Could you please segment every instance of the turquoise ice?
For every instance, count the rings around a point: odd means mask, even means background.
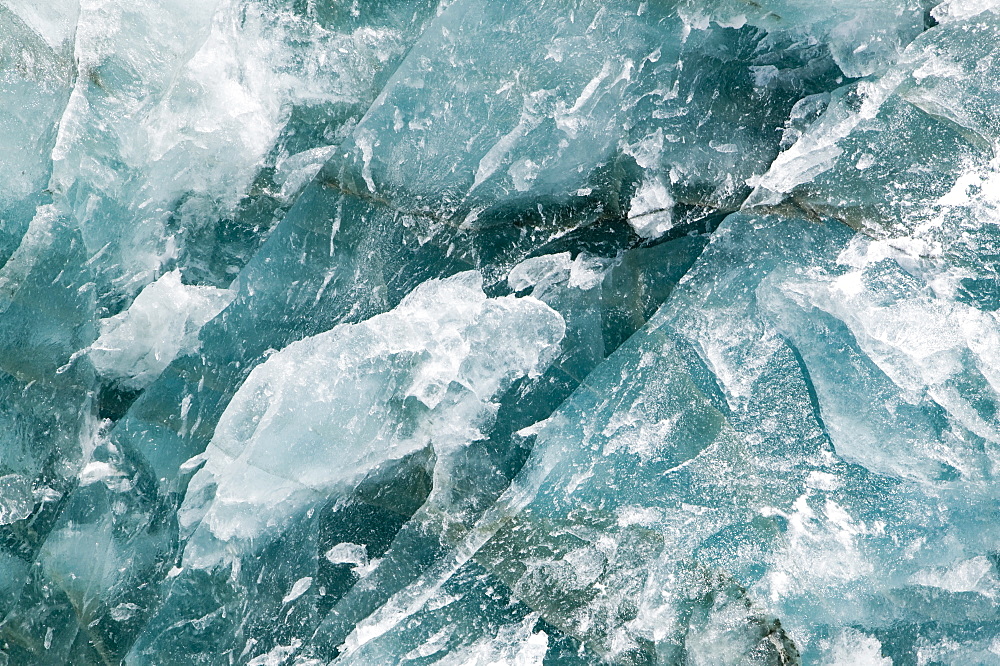
[[[168,0],[0,0],[0,665],[241,664],[246,666],[867,665],[1000,664],[1000,234],[1000,5],[994,0],[398,0]]]

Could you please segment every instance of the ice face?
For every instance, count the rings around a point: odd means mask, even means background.
[[[0,143],[0,167],[6,175],[3,191],[0,195],[0,219],[4,220],[0,234],[0,256],[5,261],[16,248],[34,213],[34,208],[47,201],[44,192],[52,167],[50,153],[55,141],[61,110],[65,107],[72,84],[72,60],[69,45],[60,41],[51,45],[25,21],[36,15],[32,12],[16,13],[4,5],[1,9],[4,29],[0,42],[0,56],[6,64],[0,77],[0,116],[5,128]]]
[[[996,475],[1000,458],[1000,175],[997,71],[1000,6],[993,0],[739,0],[169,0],[0,1],[0,664],[489,665],[986,664],[998,661],[1000,622]]]

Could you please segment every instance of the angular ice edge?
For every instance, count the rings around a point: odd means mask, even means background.
[[[852,233],[837,223],[735,215],[722,225],[705,254],[653,322],[598,368],[553,417],[524,434],[538,438],[530,461],[512,488],[451,555],[454,566],[443,565],[360,623],[345,645],[347,664],[411,649],[420,622],[438,623],[444,633],[426,646],[455,645],[466,626],[436,609],[469,588],[458,582],[471,561],[484,567],[545,620],[607,656],[626,659],[715,664],[772,659],[795,663],[796,646],[806,650],[814,664],[837,647],[824,640],[855,626],[880,635],[919,636],[933,620],[943,635],[960,637],[967,623],[988,629],[998,587],[996,576],[983,565],[997,529],[975,524],[974,516],[994,505],[992,498],[949,492],[954,480],[930,478],[927,486],[879,475],[843,460],[827,439],[801,360],[774,326],[770,281],[795,276],[803,282],[835,263]],[[835,392],[854,397],[848,410],[830,399],[832,389],[819,390],[820,409],[832,418],[875,421],[888,443],[924,432],[919,425],[933,421],[933,409],[914,421],[894,404],[860,408],[871,398],[850,389],[866,379],[843,364],[824,369],[814,349],[825,346],[811,341],[801,350],[814,381],[846,376]],[[569,258],[556,256],[526,264],[516,276],[518,286],[566,273]],[[709,368],[716,369],[724,396],[713,396],[715,378],[688,357],[682,338],[699,347]],[[836,430],[838,448],[882,470],[877,450],[858,457],[850,436]],[[919,461],[921,453],[897,446],[896,457]],[[976,494],[987,488],[973,477],[966,488]],[[953,441],[936,441],[946,456]]]
[[[750,453],[686,371],[669,337],[648,327],[625,343],[608,361],[598,367],[550,419],[524,433],[538,437],[531,458],[512,487],[440,565],[357,627],[345,644],[346,655],[365,653],[368,644],[407,629],[409,615],[431,611],[435,593],[472,558],[510,589],[520,602],[539,612],[544,620],[582,641],[605,658],[626,663],[647,663],[665,649],[632,629],[646,589],[651,596],[669,584],[678,597],[690,596],[692,602],[677,601],[674,616],[662,618],[660,637],[674,641],[688,628],[717,630],[727,646],[715,663],[734,663],[755,649],[772,656],[791,653],[776,625],[745,601],[739,587],[708,566],[686,564],[699,541],[714,533],[721,517],[735,513],[740,523],[754,521],[751,506],[775,493],[754,475],[746,479]],[[766,526],[748,528],[748,540],[759,539]],[[711,606],[714,598],[717,613],[700,613]]]
[[[78,219],[97,274],[99,296],[110,300],[130,297],[172,261],[213,273],[188,255],[217,261],[210,248],[225,242],[216,229],[240,214],[239,205],[248,195],[260,171],[291,150],[304,150],[337,141],[341,124],[353,122],[376,95],[381,72],[399,59],[436,5],[436,0],[414,0],[357,18],[346,12],[322,12],[284,0],[177,0],[173,2],[132,6],[118,2],[84,4],[76,37],[77,74],[73,94],[64,112],[52,158],[55,166],[50,188]],[[276,145],[294,110],[308,110],[327,126],[299,128],[295,140]],[[223,266],[213,271],[214,285],[230,277]]]
[[[11,474],[24,478],[16,512],[8,506],[6,518],[16,520],[9,528],[2,527],[0,609],[7,631],[26,636],[29,646],[12,654],[12,663],[38,663],[45,626],[37,620],[39,613],[47,615],[54,608],[39,609],[39,588],[31,584],[44,576],[36,558],[58,520],[65,495],[76,486],[76,476],[92,452],[95,426],[95,374],[88,359],[72,355],[95,339],[93,285],[78,231],[51,205],[39,206],[19,244],[0,269],[0,476]]]
[[[840,74],[824,47],[780,32],[774,35],[748,27],[742,30],[709,26],[692,32],[672,4],[622,0],[578,3],[575,7],[518,0],[502,3],[460,0],[449,5],[421,37],[340,151],[325,176],[330,186],[352,192],[423,220],[476,228],[518,210],[599,203],[612,212],[628,207],[619,189],[634,177],[635,166],[652,170],[680,192],[672,198],[685,204],[736,207],[748,191],[744,180],[763,171],[778,151],[775,129],[799,97],[831,88]],[[718,73],[716,79],[699,75],[706,68]]]
[[[48,200],[43,193],[51,171],[50,155],[55,139],[60,113],[69,96],[72,85],[72,54],[61,44],[54,46],[46,43],[26,22],[27,14],[19,17],[20,7],[14,13],[0,2],[0,64],[0,128],[0,172],[3,176],[3,186],[0,190],[0,267],[16,247],[34,213],[35,207]]]
[[[549,416],[605,357],[652,314],[703,247],[704,238],[686,236],[654,247],[631,249],[612,260],[581,252],[573,260],[569,252],[532,257],[516,265],[507,276],[507,284],[520,294],[528,291],[561,314],[567,324],[560,354],[544,374],[530,381],[521,381],[501,399],[496,422],[488,440],[469,448],[460,465],[449,471],[454,487],[434,488],[422,506],[398,532],[377,569],[338,600],[320,626],[307,649],[313,656],[330,658],[357,624],[439,560],[447,557],[461,535],[466,533],[502,492],[521,467],[530,450],[530,439],[516,432]]]
[[[16,14],[48,43],[51,48],[56,51],[66,51],[70,39],[74,36],[80,11],[80,0],[3,0],[0,4],[5,5]]]
[[[995,462],[1000,456],[1000,372],[1000,319],[996,312],[985,312],[953,299],[949,294],[935,294],[928,282],[937,277],[916,259],[886,243],[859,237],[840,255],[840,265],[816,269],[803,276],[777,270],[762,285],[758,295],[779,330],[797,347],[809,371],[822,408],[827,428],[840,453],[876,472],[933,484],[939,493],[950,487],[970,500],[980,495],[995,496]],[[858,390],[870,399],[858,401]]]
[[[785,30],[799,33],[806,39],[826,43],[838,65],[845,75],[853,78],[866,76],[882,71],[892,64],[906,45],[924,30],[924,15],[927,3],[916,0],[846,0],[834,3],[804,2],[793,0],[764,0],[749,2],[742,0],[686,0],[680,4],[684,17],[693,25],[704,25],[710,20],[737,27],[748,24],[768,30]]]
[[[196,351],[199,344],[198,335],[202,326],[225,308],[235,298],[235,291],[182,284],[180,270],[173,270],[144,288],[126,311],[100,322],[101,335],[87,350],[95,369],[105,377],[117,380],[130,389],[143,389],[154,379],[178,356]]]
[[[835,92],[826,112],[789,149],[777,157],[769,172],[759,179],[744,208],[777,206],[785,202],[814,215],[828,215],[877,236],[901,236],[925,226],[933,238],[935,229],[942,226],[940,201],[967,171],[984,168],[995,155],[995,147],[1000,138],[1000,117],[997,113],[1000,16],[995,2],[991,8],[929,29],[907,47],[896,66],[876,80],[859,82]],[[946,223],[938,235],[956,235]]]
[[[992,480],[996,445],[967,431],[993,413],[991,390],[978,374],[988,369],[993,316],[933,294],[924,281],[936,275],[885,242],[872,242],[835,223],[774,217],[733,215],[720,226],[708,248],[655,320],[689,339],[715,376],[732,410],[729,420],[756,448],[747,468],[763,460],[780,487],[761,509],[781,529],[771,546],[755,552],[732,550],[726,566],[764,608],[776,614],[803,653],[803,663],[816,663],[837,650],[834,638],[851,627],[879,637],[887,653],[904,662],[914,654],[903,642],[943,637],[960,642],[973,624],[986,632],[996,607],[997,576],[980,565],[995,543],[997,528],[975,518],[997,505]],[[947,409],[933,403],[932,394],[946,399]],[[941,459],[957,467],[942,475]],[[974,654],[954,643],[955,655]]]
[[[224,413],[206,455],[206,466],[194,476],[179,514],[183,531],[189,534],[200,524],[184,551],[184,566],[207,568],[246,548],[257,549],[301,510],[333,493],[347,492],[360,476],[382,463],[431,446],[440,462],[483,436],[490,426],[494,396],[514,379],[542,372],[555,355],[566,328],[560,316],[535,298],[487,298],[482,291],[479,272],[466,272],[447,279],[430,281],[417,288],[392,311],[356,325],[344,325],[294,344],[275,354],[251,373]]]
[[[873,256],[871,266],[863,262],[847,228],[833,222],[733,215],[724,222],[701,259],[654,320],[593,374],[554,416],[525,434],[538,437],[532,458],[514,487],[451,554],[455,568],[440,567],[359,625],[346,644],[342,664],[391,663],[405,655],[443,655],[497,631],[466,616],[469,609],[490,607],[475,597],[472,564],[483,565],[546,621],[621,659],[697,664],[796,662],[795,647],[803,649],[803,663],[836,663],[845,642],[856,638],[862,654],[877,656],[880,650],[904,660],[918,653],[956,654],[972,662],[988,647],[966,633],[992,631],[1000,583],[988,563],[998,529],[976,518],[996,506],[989,487],[973,476],[956,494],[956,479],[920,479],[913,483],[870,472],[837,456],[840,450],[878,469],[886,468],[876,447],[862,447],[842,428],[833,429],[838,451],[827,438],[808,379],[819,384],[819,410],[833,421],[871,422],[889,445],[926,433],[936,414],[924,404],[900,409],[898,395],[887,405],[853,389],[877,375],[863,365],[833,364],[816,350],[834,357],[853,342],[846,336],[810,339],[774,312],[773,283],[827,291],[827,270],[849,275],[855,264],[869,267],[862,281],[842,280],[840,287],[885,288],[882,298],[924,299],[903,289],[906,279]],[[518,288],[534,282],[543,294],[570,269],[569,257],[556,255],[528,261],[512,276]],[[683,420],[650,418],[682,395],[687,410],[727,417],[735,427],[689,429]],[[921,460],[924,452],[901,445],[893,450],[902,467]],[[714,376],[688,361],[680,337],[695,347]],[[694,448],[713,442],[681,462],[669,459],[685,441]],[[943,455],[960,453],[950,438],[933,441]],[[981,396],[981,387],[968,380],[958,390]],[[800,357],[780,333],[802,342]],[[716,380],[724,396],[711,397]]]

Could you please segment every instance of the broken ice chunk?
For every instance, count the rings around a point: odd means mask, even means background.
[[[194,352],[199,344],[198,335],[202,326],[225,308],[235,297],[235,291],[183,284],[179,270],[173,270],[143,289],[126,311],[100,322],[101,335],[86,351],[99,373],[108,378],[120,381],[124,386],[134,389],[144,388],[152,381],[178,356]]]
[[[4,5],[16,14],[37,33],[44,38],[51,48],[57,52],[63,52],[69,47],[68,43],[75,33],[80,9],[80,0],[4,0]]]
[[[32,491],[32,484],[31,480],[23,476],[15,474],[0,476],[0,525],[7,525],[26,518],[30,515],[35,503]]]
[[[845,260],[853,255],[856,267],[813,272],[806,277],[776,271],[762,285],[758,294],[776,325],[795,345],[809,369],[830,435],[842,455],[880,473],[915,479],[945,487],[959,483],[963,493],[988,492],[1000,438],[998,378],[1000,371],[993,349],[1000,335],[997,317],[945,297],[934,296],[914,264],[906,267],[879,251],[880,244],[860,237],[844,253]],[[864,387],[865,400],[858,400],[856,387]],[[899,253],[902,264],[907,265],[907,255]]]
[[[629,223],[641,237],[652,239],[661,236],[674,226],[672,210],[675,202],[668,188],[660,178],[646,179],[641,185],[632,199],[628,215]]]
[[[195,475],[179,517],[187,532],[203,524],[186,548],[185,563],[199,567],[211,566],[238,543],[260,547],[266,537],[298,512],[327,493],[349,488],[361,474],[386,460],[396,459],[431,445],[441,459],[481,436],[488,424],[492,397],[513,379],[545,370],[564,334],[564,323],[556,313],[534,298],[487,299],[482,292],[480,274],[470,271],[445,280],[425,282],[394,310],[357,325],[345,325],[288,346],[253,371],[227,409],[206,454],[207,464]],[[208,485],[217,487],[214,493],[204,493]],[[201,498],[211,498],[208,505],[200,505]]]
[[[0,168],[4,181],[0,193],[0,266],[17,246],[37,206],[49,201],[43,194],[51,172],[51,154],[62,109],[68,100],[72,84],[72,59],[64,44],[47,44],[35,30],[44,30],[42,18],[31,12],[33,1],[14,4],[14,12],[0,3],[0,126]],[[39,14],[44,14],[46,8],[42,7]]]
[[[680,44],[682,25],[676,17],[658,22],[659,11],[641,17],[632,2],[603,3],[586,0],[574,8],[520,0],[502,3],[464,0],[449,4],[413,48],[344,147],[342,165],[330,178],[339,186],[433,219],[470,224],[500,207],[534,207],[535,201],[567,202],[588,183],[595,171],[612,158],[625,131],[639,62],[659,46],[674,52]]]
[[[304,577],[297,580],[287,594],[282,599],[282,605],[287,604],[302,596],[312,585],[313,581],[313,577]]]
[[[254,183],[280,200],[279,187],[258,175],[285,155],[331,143],[340,127],[354,122],[377,94],[383,70],[396,64],[437,4],[437,0],[413,0],[357,17],[286,0],[249,0],[245,2],[182,0],[127,7],[119,2],[83,3],[75,46],[77,64],[74,90],[60,123],[50,188],[76,217],[92,259],[102,305],[131,297],[171,261],[208,272],[213,284],[227,283],[226,266],[214,270],[204,265],[214,258],[211,250],[231,240],[217,232],[240,215]],[[278,143],[294,111],[327,120],[330,126],[293,129],[280,147]]]
[[[368,564],[369,560],[366,546],[348,542],[344,542],[336,545],[326,552],[324,556],[327,560],[334,564],[350,564],[356,566],[364,566]]]
[[[994,156],[994,144],[1000,137],[1000,119],[996,112],[1000,89],[997,85],[997,37],[1000,32],[1000,13],[994,8],[961,20],[952,21],[927,30],[911,43],[895,66],[876,80],[858,82],[835,92],[826,111],[788,150],[781,154],[760,181],[744,208],[778,206],[783,203],[813,215],[827,215],[879,237],[916,234],[949,248],[966,229],[985,243],[993,232],[971,221],[961,226],[943,216],[944,198],[967,172],[986,168]]]

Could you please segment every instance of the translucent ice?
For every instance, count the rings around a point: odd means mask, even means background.
[[[348,325],[294,344],[271,357],[249,376],[222,418],[205,457],[205,466],[195,475],[188,489],[190,500],[178,512],[182,528],[191,530],[199,510],[196,498],[210,497],[211,505],[200,519],[201,530],[185,550],[185,565],[206,566],[222,556],[211,549],[212,541],[260,543],[267,529],[280,528],[284,521],[318,498],[352,484],[377,465],[432,446],[441,466],[471,441],[481,438],[489,423],[492,397],[515,378],[543,371],[563,334],[564,324],[558,315],[534,299],[487,300],[481,289],[481,276],[471,271],[440,282],[427,282],[407,297],[395,310],[357,325]],[[295,455],[280,454],[274,447],[286,452],[293,444]]]
[[[130,388],[144,388],[154,379],[178,356],[197,351],[200,328],[227,306],[235,294],[229,291],[208,287],[190,286],[182,284],[179,270],[166,274],[143,289],[126,311],[100,322],[101,334],[86,351],[95,367],[103,376],[118,380]]]
[[[1000,493],[1000,156],[1000,7],[995,0],[167,0],[0,0],[0,665],[227,664],[250,666],[492,665],[571,666],[992,664],[1000,653]]]

